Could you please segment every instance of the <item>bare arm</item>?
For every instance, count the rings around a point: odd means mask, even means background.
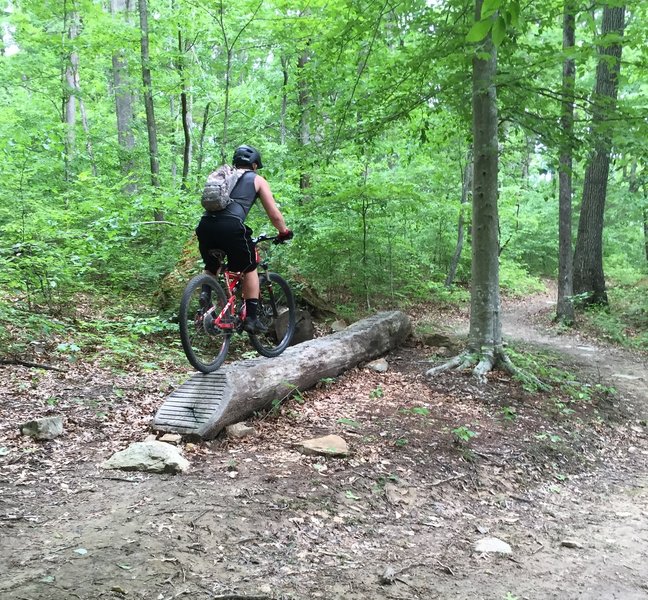
[[[275,228],[281,233],[285,233],[288,229],[283,216],[276,204],[268,183],[263,177],[258,175],[255,179],[255,187],[256,189],[262,204],[270,220]]]

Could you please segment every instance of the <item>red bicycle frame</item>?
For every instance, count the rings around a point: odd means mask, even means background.
[[[225,282],[228,301],[214,322],[215,325],[221,329],[235,329],[237,325],[236,302],[236,293],[240,284],[241,284],[244,276],[244,272],[233,272],[226,269],[221,269]],[[244,301],[238,315],[238,322],[244,321],[246,317],[246,306]],[[255,245],[255,257],[257,264],[260,262],[260,253]]]

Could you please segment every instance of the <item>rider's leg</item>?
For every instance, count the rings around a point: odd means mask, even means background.
[[[244,274],[243,282],[242,287],[243,295],[245,299],[259,299],[260,289],[259,278],[257,268]]]
[[[258,320],[258,301],[260,293],[260,286],[258,273],[256,269],[247,272],[244,276],[242,289],[246,304],[246,317],[245,330],[254,333],[265,333],[268,329],[263,323]]]

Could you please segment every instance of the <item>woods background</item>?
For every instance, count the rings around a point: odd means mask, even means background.
[[[472,2],[337,0],[207,2],[203,0],[3,1],[0,16],[3,38],[0,74],[2,176],[0,180],[0,303],[1,337],[6,351],[25,352],[30,340],[17,334],[17,323],[44,332],[63,331],[82,306],[101,307],[106,321],[95,319],[91,328],[109,345],[117,319],[135,336],[176,329],[171,321],[178,299],[160,294],[160,282],[181,260],[186,277],[202,268],[190,236],[201,213],[199,195],[206,176],[243,142],[260,148],[264,159],[264,172],[296,237],[291,245],[275,253],[275,266],[297,286],[307,285],[343,314],[428,300],[467,300],[470,271],[472,158],[471,63],[485,35],[498,45],[496,77],[499,136],[499,257],[501,286],[510,293],[524,294],[541,287],[541,277],[558,277],[559,173],[571,175],[573,211],[566,213],[576,251],[574,281],[592,268],[586,237],[601,228],[603,268],[612,311],[596,317],[610,323],[609,332],[640,348],[647,344],[646,275],[648,262],[647,87],[648,8],[644,4],[556,2],[526,4],[493,0],[483,3],[481,27]],[[253,209],[251,225],[258,232],[270,228],[261,209]],[[587,194],[599,195],[594,214],[580,209]],[[574,291],[587,300],[598,291],[587,282]],[[564,42],[571,24],[574,42]]]

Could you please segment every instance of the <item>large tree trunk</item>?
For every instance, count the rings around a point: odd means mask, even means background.
[[[128,74],[128,64],[123,50],[113,52],[112,65],[113,85],[115,97],[115,107],[120,154],[119,158],[121,171],[127,180],[123,190],[128,193],[134,193],[136,189],[134,180],[133,182],[135,166],[133,155],[135,144],[135,139],[133,131],[134,114],[133,109],[133,96]],[[130,0],[110,0],[110,6],[111,14],[116,15],[124,13],[127,23],[129,20],[129,13],[132,8]]]
[[[473,142],[474,158],[472,232],[472,265],[471,310],[469,334],[469,349],[480,357],[480,363],[475,374],[479,376],[492,367],[502,347],[500,312],[499,277],[498,158],[498,117],[495,81],[497,66],[497,51],[489,34],[480,50],[473,58]],[[478,20],[481,13],[481,0],[477,0],[476,14]]]
[[[449,287],[453,284],[463,247],[464,240],[465,218],[465,206],[468,201],[468,191],[472,188],[473,164],[472,151],[470,151],[466,159],[466,164],[463,170],[462,177],[462,191],[461,195],[456,247],[451,261],[445,283],[445,287]]]
[[[615,111],[622,47],[621,43],[613,43],[604,47],[599,47],[599,62],[597,68],[597,77],[593,101],[592,128],[594,139],[594,149],[586,171],[577,240],[574,255],[574,273],[573,278],[574,294],[587,294],[586,303],[607,304],[607,297],[603,267],[602,238],[606,195],[610,161],[611,144],[610,119]],[[625,6],[606,6],[604,10],[601,35],[602,39],[611,34],[623,35],[625,14]]]
[[[572,177],[573,161],[572,157],[574,118],[575,59],[566,57],[563,62],[561,119],[562,141],[559,162],[559,258],[558,291],[556,311],[557,320],[566,324],[572,324],[574,320],[574,306],[571,298],[573,294],[572,248]],[[575,13],[576,9],[573,0],[565,0],[563,22],[563,50],[567,56],[569,52],[575,45]]]
[[[141,36],[140,41],[142,69],[142,78],[144,89],[144,100],[146,115],[149,152],[151,185],[156,188],[160,186],[157,137],[157,132],[155,119],[152,89],[152,80],[150,66],[147,0],[138,0]],[[156,221],[161,216],[156,210]]]
[[[195,435],[207,439],[215,437],[224,427],[250,417],[254,412],[262,409],[298,390],[306,390],[327,377],[333,377],[362,363],[376,358],[390,351],[404,341],[410,332],[410,321],[404,313],[394,311],[378,314],[358,322],[338,333],[299,344],[289,348],[280,357],[255,359],[232,364],[208,375],[196,374],[168,397],[154,418],[153,429],[160,431],[169,431]]]
[[[490,33],[475,50],[472,63],[473,152],[472,253],[471,313],[467,350],[444,364],[429,369],[425,375],[432,377],[448,369],[473,367],[473,375],[483,382],[487,373],[495,367],[500,367],[538,386],[544,385],[532,375],[525,374],[517,370],[503,350],[501,325],[499,277],[498,176],[498,117],[495,79],[497,71],[497,52]],[[476,21],[480,20],[482,0],[476,0]]]

